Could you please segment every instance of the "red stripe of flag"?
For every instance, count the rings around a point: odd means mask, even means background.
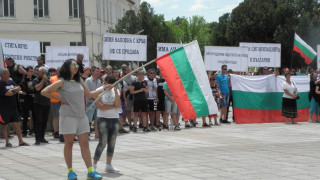
[[[293,50],[294,51],[300,54],[300,55],[304,60],[305,58],[305,63],[309,65],[309,64],[313,62],[313,60],[309,58],[306,54],[305,55],[301,49],[299,49],[295,44]]]
[[[169,53],[157,59],[156,60],[156,64],[157,63],[164,78],[168,85],[170,84],[172,86],[168,86],[173,96],[178,98],[178,99],[183,100],[185,101],[178,101],[178,106],[182,114],[184,114],[185,121],[197,116],[194,110],[190,100],[184,88],[180,77],[174,65]]]

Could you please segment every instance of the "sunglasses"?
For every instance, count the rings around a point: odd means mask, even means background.
[[[210,79],[210,81],[215,81],[217,79]]]
[[[80,66],[78,64],[74,63],[72,63],[71,66],[79,68],[78,67]]]
[[[228,69],[224,69],[222,70],[226,70]]]

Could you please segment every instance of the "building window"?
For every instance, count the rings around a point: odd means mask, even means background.
[[[34,17],[37,18],[48,18],[49,16],[49,7],[48,0],[34,0]]]
[[[72,18],[80,18],[79,5],[79,0],[69,0],[69,17]]]
[[[15,15],[14,10],[14,0],[0,0],[0,17],[13,17],[15,16],[14,13]]]
[[[50,46],[51,43],[49,42],[40,42],[40,50],[41,54],[45,54],[46,52],[46,46]]]
[[[70,46],[82,46],[82,42],[70,42]]]

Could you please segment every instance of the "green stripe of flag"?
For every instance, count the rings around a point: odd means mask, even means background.
[[[234,108],[252,109],[259,110],[281,110],[282,104],[282,98],[283,94],[282,92],[260,93],[251,92],[239,91],[232,91],[233,100],[234,104]],[[303,93],[299,93],[300,98],[297,102],[297,108],[299,109],[303,109],[310,108],[310,105],[308,97],[308,92],[301,92]]]
[[[205,99],[195,76],[193,73],[190,63],[183,47],[181,47],[170,53],[170,56],[177,71],[181,79],[181,81],[187,94],[196,113],[197,117],[200,117],[205,116],[209,114],[207,103]],[[184,73],[187,72],[189,73]]]
[[[295,45],[300,49],[304,52],[303,53],[307,55],[310,59],[314,60],[314,59],[316,55],[303,45],[298,41],[296,40],[294,40],[294,45]]]

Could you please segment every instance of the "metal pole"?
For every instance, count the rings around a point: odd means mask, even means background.
[[[81,19],[81,32],[82,46],[86,46],[86,34],[85,21],[85,17],[84,4],[84,0],[79,0],[80,17]]]
[[[136,69],[126,75],[117,81],[111,86],[113,86],[117,85],[119,83],[129,76],[133,74],[139,70],[155,62],[155,59],[151,61]],[[105,92],[102,92],[96,99],[89,107],[86,111],[87,112],[92,109],[93,105],[96,104],[97,101],[100,100],[100,99]]]

